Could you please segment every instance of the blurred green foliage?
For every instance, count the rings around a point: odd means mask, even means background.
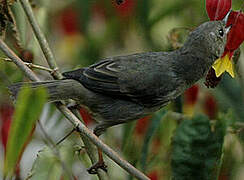
[[[47,147],[44,148],[38,153],[37,158],[34,164],[33,165],[30,175],[30,179],[37,180],[50,179],[60,179],[69,180],[71,176],[72,169],[72,165],[74,162],[75,158],[74,153],[75,155],[74,147],[73,149],[72,144],[67,144],[60,147],[59,148],[61,154],[57,154],[58,152],[54,149]],[[58,157],[63,157],[60,159],[56,157]]]
[[[217,88],[212,90],[205,88],[202,81],[197,84],[199,90],[195,104],[189,104],[185,94],[180,97],[161,112],[156,113],[153,117],[111,128],[104,136],[104,141],[115,149],[119,149],[125,158],[138,168],[146,173],[152,179],[170,179],[172,175],[177,178],[187,172],[193,175],[197,174],[207,180],[213,170],[222,177],[223,174],[228,174],[228,178],[237,177],[243,167],[243,131],[242,126],[235,126],[236,122],[242,123],[244,119],[244,93],[240,78],[232,79],[229,75],[225,74]],[[172,50],[183,43],[190,31],[208,19],[205,9],[205,1],[187,0],[127,0],[119,6],[113,0],[73,0],[69,1],[49,0],[34,0],[32,4],[38,21],[46,35],[54,53],[61,71],[87,66],[105,57],[148,51],[167,51]],[[74,154],[71,147],[75,144],[80,144],[80,138],[75,135],[67,139],[70,148],[59,148],[60,157],[47,147],[43,149],[33,166],[32,172],[36,178],[45,177],[59,177],[63,175],[61,162],[66,164],[69,173],[77,177],[86,173],[83,166],[79,165],[78,168],[84,171],[75,171],[73,167],[78,162],[88,167],[88,159],[85,153],[79,154],[80,159],[73,158]],[[19,3],[15,3],[12,8],[20,34],[22,49],[29,51],[34,55],[33,63],[47,66],[40,49],[27,22]],[[0,60],[0,105],[11,104],[6,87],[9,83],[27,80],[14,64]],[[55,142],[63,136],[71,127],[63,122],[62,116],[57,112],[53,106],[48,106],[43,120],[48,133]],[[20,103],[31,113],[37,111],[34,116],[36,120],[41,108],[36,104],[43,95],[27,95]],[[124,173],[110,161],[106,161],[109,166],[109,175],[111,179],[134,179],[130,176]],[[192,111],[193,119],[181,121],[178,117],[170,116],[167,112],[175,111],[181,113],[185,113],[184,108]],[[8,43],[18,55],[21,55],[21,49],[16,48],[12,32],[10,29],[5,37]],[[213,129],[208,118],[204,116],[194,116],[199,113],[212,114],[218,120]],[[42,80],[50,79],[50,74],[33,68],[33,70]],[[39,134],[35,131],[32,143],[45,144]],[[239,0],[233,0],[233,9],[238,10],[243,2]],[[15,162],[21,147],[16,150],[11,147],[14,160]],[[226,130],[227,126],[235,130],[235,139]],[[17,128],[30,127],[31,122],[28,126],[21,121]],[[221,158],[223,140],[225,142],[223,150],[227,155]],[[19,118],[24,119],[29,115],[20,113]],[[239,61],[243,63],[244,57],[243,52]],[[24,178],[28,172],[22,168]],[[93,127],[93,122],[89,122],[88,126]],[[232,115],[227,114],[228,110],[232,111]],[[174,142],[172,148],[171,141],[173,136]],[[222,140],[226,132],[227,139]],[[5,57],[0,51],[0,58]],[[212,101],[206,103],[210,96]],[[171,170],[171,156],[173,165]],[[199,171],[199,167],[206,167]],[[27,99],[36,99],[31,102]],[[22,158],[31,158],[29,155]],[[21,166],[27,166],[24,162]],[[16,129],[15,133],[20,133]],[[232,148],[235,144],[236,149]],[[22,141],[18,143],[23,145]]]
[[[208,180],[215,179],[217,174],[214,170],[216,171],[220,161],[222,153],[222,147],[226,129],[225,125],[219,122],[215,128],[214,132],[211,131],[210,122],[207,116],[199,115],[190,120],[184,120],[179,126],[176,131],[172,144],[173,151],[172,152],[172,158],[171,162],[172,166],[172,175],[174,180],[192,180],[196,179],[203,180]]]
[[[6,153],[6,157],[4,161],[4,174],[6,175],[10,174],[11,176],[15,169],[21,154],[28,139],[30,139],[32,131],[35,129],[35,124],[42,111],[43,106],[47,99],[47,93],[45,89],[41,88],[33,90],[29,87],[24,87],[19,93],[16,105],[15,111],[9,132],[9,135],[7,143]]]

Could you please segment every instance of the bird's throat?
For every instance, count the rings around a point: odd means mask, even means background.
[[[196,51],[196,49],[189,49],[187,50],[183,49],[183,51],[180,51],[180,55],[181,57],[178,63],[179,71],[179,75],[183,77],[189,86],[195,84],[197,81],[205,76],[212,65],[214,61],[215,57],[210,57],[212,56],[208,54],[203,51]]]

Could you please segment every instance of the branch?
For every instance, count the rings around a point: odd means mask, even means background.
[[[77,128],[83,136],[85,136],[97,146],[109,157],[114,161],[120,166],[133,176],[140,180],[149,180],[149,178],[126,161],[124,160],[115,152],[108,146],[105,144],[95,135],[83,124],[81,122],[67,107],[60,102],[56,103],[58,109],[62,112],[67,119],[73,124],[73,126]],[[0,39],[0,49],[24,72],[27,77],[33,81],[40,81],[38,77],[25,65],[19,57],[15,55],[13,51],[11,51],[5,43]]]
[[[45,71],[52,73],[55,72],[51,69],[40,65],[32,64],[34,63],[23,62],[24,64],[30,68],[34,68]],[[13,62],[11,59],[7,58],[3,58],[1,59],[7,62]]]
[[[4,52],[6,56],[10,58],[19,68],[19,69],[23,71],[23,72],[30,80],[35,81],[39,81],[39,78],[35,75],[31,69],[27,67],[24,63],[10,48],[4,43],[2,39],[0,39],[0,49]]]
[[[97,157],[98,152],[94,145],[87,137],[80,133],[80,136],[85,146],[85,148],[89,158],[90,158],[92,164],[94,164],[98,162],[98,155]],[[103,171],[104,170],[98,169],[98,174],[97,174],[100,180],[104,180],[108,179],[108,178],[107,174]],[[84,122],[79,112],[75,109],[74,110],[73,108],[72,113],[75,114],[78,119],[82,121],[83,125],[84,123]]]
[[[57,79],[61,79],[62,77],[63,76],[59,73],[57,65],[53,54],[46,39],[39,26],[34,16],[31,6],[28,2],[27,0],[20,0],[20,2],[23,8],[30,23],[36,37],[39,43],[45,57],[51,69],[53,69],[53,73],[52,75]]]
[[[192,118],[190,117],[177,112],[168,111],[166,115],[167,117],[175,119],[178,123],[181,123],[182,120]],[[227,132],[230,133],[238,133],[244,130],[244,123],[237,121],[239,122],[235,122],[232,126],[228,126]],[[210,124],[213,125],[217,125],[215,124],[219,121],[217,120],[210,120]]]

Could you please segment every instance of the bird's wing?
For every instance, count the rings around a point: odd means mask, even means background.
[[[64,77],[73,79],[77,80],[81,83],[87,88],[93,91],[107,94],[120,95],[121,95],[120,88],[117,82],[118,80],[118,76],[117,67],[116,69],[117,64],[114,61],[104,60],[89,67],[75,70],[73,71],[63,73]]]
[[[66,78],[70,78],[75,79],[82,83],[85,87],[92,91],[100,93],[111,96],[118,96],[121,98],[134,100],[143,104],[152,104],[152,101],[162,101],[162,97],[173,91],[176,87],[173,76],[170,72],[169,66],[167,58],[165,58],[163,53],[142,53],[138,54],[124,56],[120,56],[106,59],[89,67],[76,70],[64,73],[63,74]]]

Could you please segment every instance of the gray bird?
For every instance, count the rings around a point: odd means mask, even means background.
[[[98,123],[94,129],[94,133],[99,136],[109,127],[141,118],[153,113],[163,107],[176,98],[200,79],[204,77],[216,59],[220,57],[224,51],[228,32],[231,27],[225,28],[226,22],[228,16],[222,21],[212,21],[204,23],[191,32],[187,40],[181,48],[171,52],[151,52],[106,58],[99,62],[90,66],[72,71],[63,73],[65,79],[41,82],[35,82],[29,83],[33,88],[43,86],[47,88],[49,93],[49,101],[56,101],[60,100],[73,99],[80,105],[88,109],[92,116]],[[19,90],[23,83],[18,83],[9,87],[13,96],[17,96]]]

